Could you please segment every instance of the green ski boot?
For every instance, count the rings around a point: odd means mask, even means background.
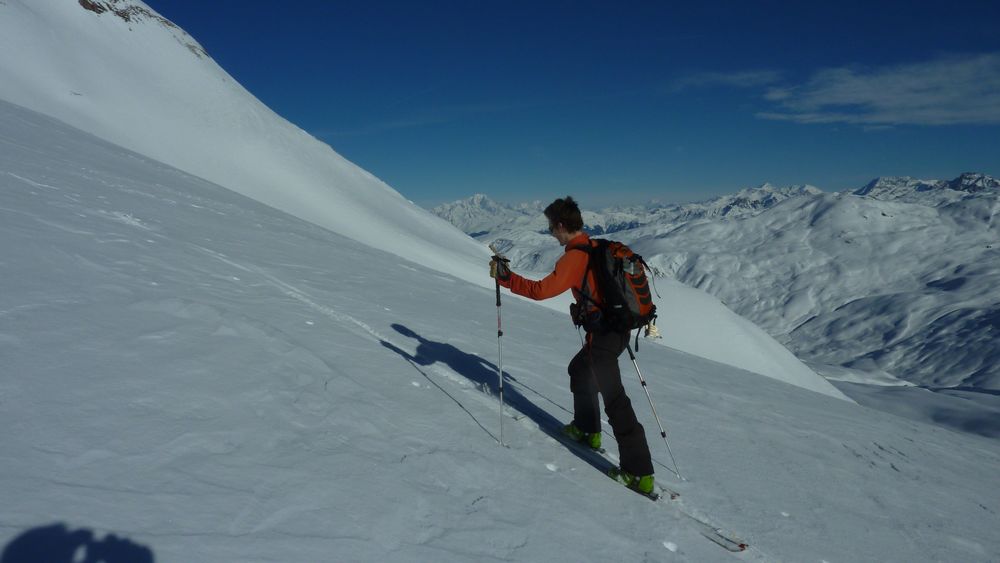
[[[616,467],[608,471],[609,477],[623,484],[628,488],[654,499],[659,496],[655,491],[653,475],[639,476],[635,476]]]
[[[579,429],[574,423],[570,423],[562,428],[563,433],[571,439],[584,445],[595,451],[603,452],[601,441],[601,433],[586,433]]]

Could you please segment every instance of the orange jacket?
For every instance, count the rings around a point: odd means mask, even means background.
[[[586,271],[588,293],[598,304],[602,303],[602,299],[596,289],[596,282],[593,271],[587,271],[589,255],[586,251],[575,247],[591,245],[588,234],[582,233],[566,244],[564,254],[557,262],[552,273],[537,281],[529,280],[517,274],[512,272],[508,281],[500,280],[500,284],[510,289],[513,293],[537,300],[542,300],[554,297],[563,293],[568,289],[572,289],[577,302],[583,304],[581,294],[584,275]],[[593,308],[593,304],[587,303],[588,309]]]

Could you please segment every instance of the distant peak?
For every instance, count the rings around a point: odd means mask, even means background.
[[[948,183],[949,188],[957,191],[976,192],[992,189],[1000,188],[1000,181],[986,174],[971,172],[966,172]]]
[[[950,181],[932,180],[922,180],[907,176],[899,176],[877,177],[863,187],[853,192],[855,195],[879,198],[895,198],[913,192],[925,192],[946,189],[973,193],[987,190],[1000,188],[1000,181],[988,175],[974,172],[967,172]]]
[[[474,207],[486,209],[494,209],[500,205],[487,195],[482,193],[477,193],[465,199],[455,201],[450,204],[444,204],[447,205],[461,207]]]
[[[822,193],[820,189],[807,184],[779,187],[767,182],[766,182],[754,188],[745,188],[731,196],[722,196],[725,198],[744,198],[759,199],[776,197],[781,198],[793,197],[803,195],[814,195]]]
[[[902,191],[915,191],[919,189],[926,189],[934,187],[938,182],[933,180],[929,181],[920,180],[909,176],[887,176],[883,177],[877,177],[861,188],[853,192],[853,195],[877,197],[889,193],[894,193]]]
[[[487,212],[494,213],[506,208],[503,204],[498,203],[489,198],[486,194],[477,193],[467,198],[458,200],[436,206],[432,211],[437,214],[481,212]]]

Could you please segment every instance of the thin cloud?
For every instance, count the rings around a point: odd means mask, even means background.
[[[756,114],[760,118],[809,124],[818,123],[847,123],[868,126],[919,125],[1000,124],[1000,53],[944,57],[925,62],[878,68],[843,67],[821,70],[804,84],[792,87],[774,87],[765,92],[764,99],[777,104],[775,109]]]
[[[674,80],[670,85],[670,90],[676,92],[687,89],[720,86],[743,88],[753,88],[775,84],[781,80],[781,72],[769,70],[754,70],[752,71],[724,72],[706,72],[694,74]]]

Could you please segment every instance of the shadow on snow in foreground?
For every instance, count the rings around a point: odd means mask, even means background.
[[[27,530],[10,542],[4,549],[0,559],[1,563],[154,563],[153,553],[149,548],[112,534],[97,540],[94,531],[86,529],[71,530],[64,524],[59,523]]]
[[[423,337],[402,324],[393,324],[392,328],[402,335],[417,341],[418,345],[413,355],[384,340],[380,343],[404,358],[432,384],[444,393],[463,409],[493,440],[499,441],[496,435],[486,427],[451,393],[434,380],[421,368],[440,363],[472,382],[486,393],[496,396],[498,392],[497,366],[479,356],[465,352],[446,342],[437,342]],[[562,422],[526,398],[519,389],[527,389],[567,413],[572,418],[572,413],[560,405],[522,383],[505,371],[504,376],[504,399],[505,405],[518,412],[536,424],[541,431],[561,442],[563,438],[561,432]],[[568,447],[577,457],[605,473],[612,465],[598,456],[584,455],[575,448]]]

